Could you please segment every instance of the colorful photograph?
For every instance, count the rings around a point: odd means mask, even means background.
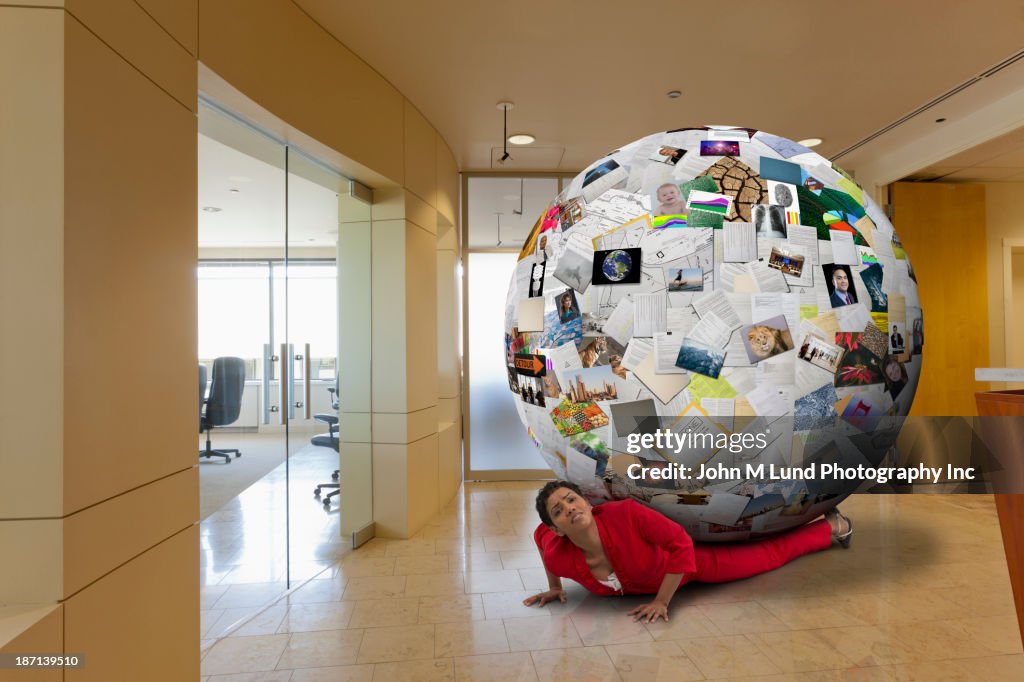
[[[881,371],[881,360],[861,341],[862,333],[852,332],[842,332],[836,334],[836,344],[845,351],[836,374],[835,387],[860,386],[883,383]]]
[[[755,363],[793,349],[794,345],[789,327],[784,315],[780,315],[740,328],[740,333],[749,361]]]
[[[846,351],[841,347],[814,336],[807,335],[797,354],[798,358],[834,374],[838,369]]]
[[[598,250],[594,252],[592,279],[593,285],[605,285],[634,284],[640,281],[642,265],[640,248],[626,248],[628,249]]]
[[[549,413],[554,425],[562,437],[572,436],[608,425],[608,419],[604,412],[593,402],[573,403],[564,400]]]
[[[589,336],[585,335],[576,341],[579,357],[583,368],[588,368],[596,366],[607,365],[611,367],[614,374],[622,379],[626,379],[626,369],[621,367],[621,360],[625,353],[625,348],[612,338],[604,335],[595,335]]]
[[[822,264],[821,266],[829,295],[831,306],[835,308],[858,303],[858,296],[854,286],[852,274],[849,266],[841,264]]]
[[[583,218],[583,198],[577,197],[561,204],[559,214],[559,223],[560,227],[563,231],[567,230]]]
[[[721,140],[705,140],[700,142],[700,156],[740,156],[740,143],[737,141]]]
[[[777,246],[773,246],[768,262],[769,267],[779,270],[786,275],[791,275],[795,277],[800,277],[803,270],[805,260],[804,256],[799,254],[790,252]]]
[[[610,366],[606,365],[577,370],[570,370],[562,374],[565,384],[562,388],[566,403],[583,403],[618,399],[619,393],[617,379]]]
[[[587,432],[570,437],[570,446],[575,450],[597,462],[595,473],[596,477],[604,475],[611,452],[606,444],[597,435]]]
[[[667,182],[657,187],[652,197],[652,216],[656,217],[679,216],[683,216],[687,213],[686,202],[682,199],[682,194],[678,185],[671,182]]]
[[[694,190],[689,193],[687,202],[687,206],[690,210],[699,211],[704,211],[717,214],[724,216],[729,212],[733,199],[731,196],[698,190]]]
[[[652,217],[652,226],[654,229],[681,228],[688,226],[688,216],[685,214],[677,214],[675,215],[656,216]]]
[[[890,394],[893,399],[897,397],[906,385],[909,379],[905,366],[894,356],[890,355],[885,358],[882,364],[882,373],[885,385]]]
[[[554,299],[558,315],[558,319],[559,323],[564,325],[580,318],[580,309],[573,289],[567,289],[556,294]]]
[[[699,268],[683,268],[673,267],[664,269],[667,287],[668,292],[698,292],[703,291],[704,283],[703,271]]]
[[[675,364],[678,367],[715,379],[719,377],[725,358],[725,352],[702,343],[686,338],[683,342],[679,350]]]

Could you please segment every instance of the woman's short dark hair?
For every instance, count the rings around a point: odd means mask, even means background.
[[[536,509],[543,524],[547,526],[554,526],[553,522],[546,508],[546,504],[550,496],[559,488],[566,488],[571,490],[578,495],[583,497],[583,493],[579,486],[572,482],[561,480],[549,481],[538,493],[536,499]]]

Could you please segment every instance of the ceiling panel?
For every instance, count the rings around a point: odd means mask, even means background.
[[[795,139],[814,136],[826,139],[818,151],[827,156],[837,153],[1019,51],[1024,33],[1024,7],[1017,0],[980,0],[970,3],[937,3],[932,0],[866,0],[855,5],[794,0],[784,7],[761,0],[735,0],[729,4],[727,22],[711,14],[706,4],[659,0],[636,5],[614,0],[525,0],[515,3],[446,0],[415,4],[404,0],[376,0],[358,7],[332,0],[295,0],[306,12],[402,92],[436,128],[451,147],[461,170],[490,169],[493,147],[501,145],[502,114],[495,103],[511,99],[517,106],[509,112],[509,130],[535,134],[538,146],[566,149],[556,169],[576,171],[618,146],[660,130],[708,123],[751,126]],[[680,89],[682,97],[670,101],[665,92]]]

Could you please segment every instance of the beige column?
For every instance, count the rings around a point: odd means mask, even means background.
[[[373,508],[377,534],[386,537],[407,537],[417,531],[441,506],[438,485],[437,305],[436,210],[406,189],[376,191],[372,213],[371,302],[372,367],[371,423],[373,468]]]
[[[440,502],[442,508],[455,495],[462,480],[461,358],[459,354],[461,331],[461,293],[458,288],[461,247],[460,242],[461,233],[452,217],[456,212],[455,203],[444,198],[458,196],[457,175],[446,149],[441,149],[439,144],[439,196],[437,216],[437,351],[438,381],[438,479]],[[444,188],[447,180],[451,185]]]
[[[159,3],[148,12],[134,3],[69,3],[69,7],[0,6],[0,84],[6,101],[0,112],[4,151],[0,168],[0,290],[1,343],[0,520],[0,649],[86,653],[89,665],[54,679],[93,680],[129,679],[178,680],[199,678],[198,561],[196,303],[196,58],[195,3]]]

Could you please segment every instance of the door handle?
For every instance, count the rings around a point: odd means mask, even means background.
[[[303,400],[302,404],[296,407],[303,407],[303,419],[310,420],[311,384],[311,368],[310,343],[304,343],[304,352],[301,358],[303,362]]]
[[[287,422],[287,412],[283,407],[288,405],[289,393],[288,387],[290,382],[289,373],[289,363],[280,361],[279,386],[279,403],[280,407],[278,424],[283,425]],[[288,345],[283,342],[280,346],[280,358],[288,358]]]

